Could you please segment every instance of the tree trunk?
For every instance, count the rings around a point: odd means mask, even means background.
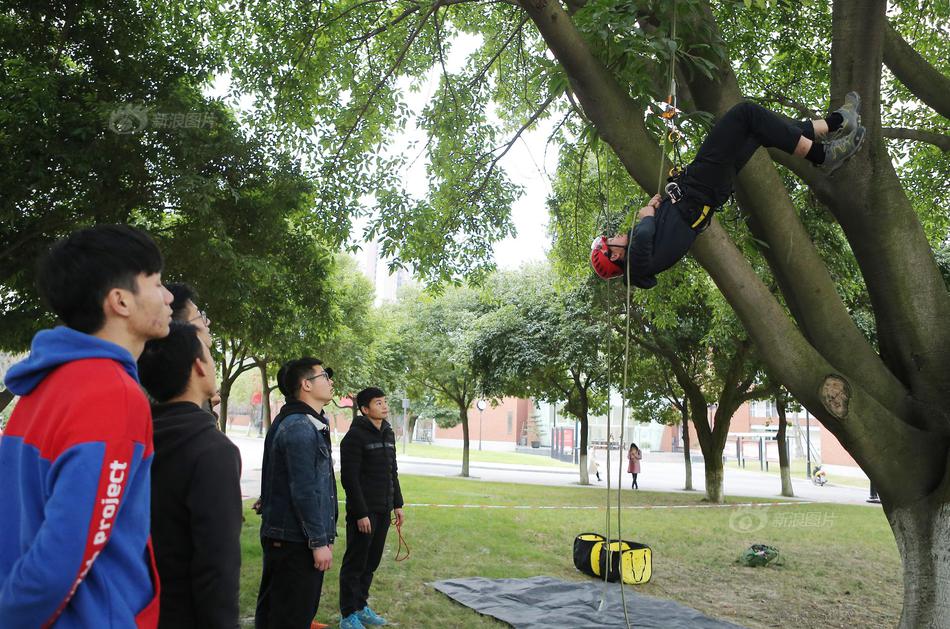
[[[723,488],[724,471],[723,466],[723,452],[725,445],[725,437],[732,414],[739,406],[728,407],[721,405],[716,410],[714,421],[714,429],[710,429],[706,407],[698,408],[695,403],[691,410],[693,417],[693,423],[697,430],[697,436],[704,459],[706,496],[706,500],[715,503],[722,503],[724,499]],[[724,393],[720,400],[721,404],[725,395]]]
[[[889,513],[888,519],[896,539],[903,566],[903,607],[899,628],[904,629],[950,627],[950,545],[946,544],[950,536],[950,503],[944,498],[941,502],[928,498],[912,505],[895,509]]]
[[[705,456],[705,475],[706,499],[710,502],[719,504],[724,502],[723,485],[724,473],[721,455],[717,457]]]
[[[413,441],[414,429],[419,416],[413,415],[409,415],[407,419],[409,425],[408,428],[407,441],[411,444]]]
[[[467,413],[468,409],[467,405],[460,403],[459,405],[460,417],[459,415],[463,430],[463,449],[462,468],[461,477],[469,477],[469,461],[470,443],[468,417]]]
[[[794,493],[791,480],[790,465],[786,433],[787,426],[786,405],[785,396],[781,394],[776,396],[776,407],[779,420],[779,425],[776,439],[779,451],[779,459],[781,482],[781,495],[787,497],[794,497]]]
[[[225,434],[227,432],[228,416],[228,409],[231,386],[231,384],[227,379],[223,379],[221,383],[219,391],[221,398],[219,406],[218,429]]]
[[[221,358],[220,367],[221,379],[219,392],[221,397],[218,425],[220,430],[226,433],[228,422],[228,401],[232,387],[240,375],[253,367],[253,363],[246,361],[246,354],[242,342],[220,337],[220,350]]]
[[[685,475],[685,482],[684,489],[688,491],[693,491],[691,456],[690,447],[689,424],[689,420],[688,399],[684,399],[684,403],[681,410],[682,416],[682,441],[684,453]]]
[[[260,372],[262,387],[261,405],[262,419],[262,426],[265,433],[269,430],[271,423],[271,415],[270,394],[271,390],[268,385],[267,364],[267,360],[256,361]]]
[[[11,403],[15,396],[9,389],[5,389],[0,392],[0,413]]]
[[[590,485],[590,479],[588,465],[589,423],[588,416],[589,404],[585,388],[579,391],[580,397],[580,406],[578,418],[580,425],[580,442],[579,447],[580,485]],[[609,445],[609,434],[608,437],[608,458],[610,454]]]

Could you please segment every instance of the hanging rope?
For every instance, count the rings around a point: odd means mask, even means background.
[[[667,129],[661,141],[661,159],[656,190],[659,194],[663,189],[663,181],[666,176],[673,176],[681,170],[679,144],[682,134],[676,123],[676,118],[681,112],[677,106],[677,89],[675,77],[676,55],[677,4],[674,0],[673,7],[673,14],[670,38],[674,45],[670,60],[669,68],[668,95],[666,101],[653,103],[655,112],[663,121]],[[667,144],[673,147],[673,167],[668,175],[666,175]]]
[[[610,281],[604,283],[607,294],[605,301],[606,324],[604,328],[608,331],[607,340],[607,347],[608,365],[606,383],[608,395],[607,404],[608,408],[606,429],[608,436],[607,442],[608,446],[605,476],[607,480],[607,487],[605,517],[605,523],[607,546],[607,566],[610,566],[611,513],[610,496],[611,463],[609,438],[610,432],[610,389],[611,385],[609,363],[609,358],[612,354],[611,349],[610,318],[611,313],[610,304]],[[604,580],[601,599],[597,611],[602,611],[606,601],[607,590],[609,583],[607,579],[609,574],[609,569],[603,571]],[[610,219],[609,212],[609,206],[605,204],[602,208],[606,222],[605,227],[609,224]],[[597,157],[597,162],[599,185],[601,184],[600,177],[601,173],[600,168],[599,151]]]
[[[673,168],[668,176],[673,176],[680,171],[680,154],[678,144],[682,137],[675,120],[678,113],[675,75],[676,53],[675,48],[671,55],[669,74],[669,95],[664,103],[655,103],[658,114],[664,122],[667,130],[661,142],[661,161],[656,191],[662,191],[666,165],[667,142],[673,147]],[[625,336],[621,398],[620,432],[618,442],[619,452],[623,453],[627,408],[626,392],[628,387],[630,348],[631,306],[631,283],[626,280],[624,309],[625,323]],[[607,394],[607,422],[606,505],[605,522],[607,546],[606,566],[612,565],[611,522],[611,419],[611,386],[610,369],[608,368],[606,380]],[[617,540],[622,539],[622,502],[623,468],[621,454],[617,474],[616,516]],[[611,335],[610,280],[604,284],[608,294],[605,308],[608,334],[607,345],[608,366],[612,354]],[[621,577],[619,581],[625,625],[631,627],[625,594],[624,581]],[[677,4],[674,0],[671,30],[671,40],[676,43]],[[603,610],[606,598],[609,569],[604,571],[604,586],[598,610]],[[627,239],[627,260],[632,256],[632,240]],[[597,157],[598,178],[601,179],[599,153]],[[617,552],[621,552],[619,544]],[[604,213],[608,214],[605,206]]]

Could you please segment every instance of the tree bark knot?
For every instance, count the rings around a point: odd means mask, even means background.
[[[835,417],[838,419],[844,419],[848,415],[851,396],[851,389],[850,385],[844,377],[836,374],[831,374],[826,376],[819,390],[819,397],[824,408]]]

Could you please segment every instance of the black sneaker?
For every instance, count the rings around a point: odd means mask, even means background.
[[[824,143],[825,155],[825,161],[818,166],[829,175],[839,168],[859,150],[863,142],[866,129],[862,126],[858,126],[850,135]]]
[[[861,99],[857,92],[851,91],[846,95],[844,105],[834,112],[842,116],[843,121],[840,127],[834,132],[829,135],[825,140],[834,140],[846,137],[860,127],[860,116],[859,112]]]

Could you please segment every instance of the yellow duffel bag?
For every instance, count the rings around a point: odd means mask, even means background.
[[[611,540],[609,544],[610,566],[607,572],[607,580],[614,583],[622,578],[625,584],[636,584],[647,583],[652,576],[652,552],[649,546],[635,542],[623,540]],[[608,545],[604,536],[594,533],[583,533],[574,539],[573,557],[575,567],[586,574],[603,579],[605,569],[608,559]]]

